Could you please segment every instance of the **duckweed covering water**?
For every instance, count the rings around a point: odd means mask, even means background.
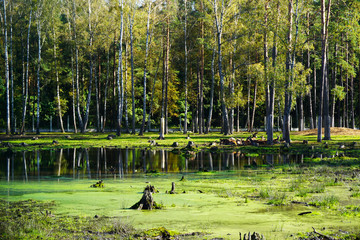
[[[245,159],[249,167],[241,163],[241,158],[227,156],[213,155],[213,167],[221,166],[211,172],[209,160],[206,154],[197,153],[193,159],[181,160],[175,163],[165,158],[163,171],[161,158],[150,160],[144,165],[142,154],[134,154],[142,161],[133,162],[129,157],[129,164],[120,169],[111,159],[105,169],[104,159],[100,157],[98,169],[92,158],[78,161],[78,154],[75,159],[75,169],[73,173],[73,158],[64,157],[59,166],[59,155],[54,153],[52,157],[53,161],[46,161],[46,154],[42,154],[40,168],[50,167],[47,171],[37,171],[37,158],[26,161],[27,179],[24,171],[17,177],[11,178],[11,163],[9,174],[3,169],[0,184],[0,199],[7,201],[23,201],[29,199],[37,201],[54,201],[55,205],[51,207],[52,214],[60,218],[72,218],[93,219],[96,214],[100,218],[115,218],[141,231],[166,228],[171,234],[199,232],[206,235],[195,235],[200,238],[222,237],[228,239],[238,239],[239,233],[258,232],[262,234],[268,239],[292,239],[312,230],[325,228],[324,233],[340,235],[339,230],[350,233],[359,232],[360,218],[359,214],[360,198],[354,194],[360,185],[360,161],[355,158],[337,159],[337,164],[328,166],[322,161],[290,161],[268,163],[265,156]],[[145,186],[150,184],[154,185],[159,192],[153,195],[155,201],[164,206],[163,210],[144,211],[130,210],[129,208],[140,199]],[[103,180],[104,188],[91,188],[90,186],[100,180],[100,175]],[[171,182],[175,182],[175,189],[178,194],[165,194],[171,190]],[[258,163],[264,160],[264,164],[251,164],[252,159]],[[126,162],[125,155],[122,155],[121,163]],[[299,215],[297,214],[311,211],[311,214]],[[42,234],[31,231],[34,236]],[[186,181],[180,181],[183,175]],[[75,232],[67,232],[71,235]],[[350,160],[351,164],[346,163]]]

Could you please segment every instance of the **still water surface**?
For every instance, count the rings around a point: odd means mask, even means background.
[[[253,156],[234,151],[230,152],[214,153],[202,151],[195,153],[187,154],[165,150],[103,148],[75,149],[60,149],[29,151],[10,153],[0,153],[0,181],[55,179],[61,178],[82,179],[93,179],[122,178],[138,176],[145,173],[181,173],[203,171],[241,170],[251,167],[260,167],[266,165],[293,164],[302,163],[305,155],[293,155],[265,154],[257,156]]]

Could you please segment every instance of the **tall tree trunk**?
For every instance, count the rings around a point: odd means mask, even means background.
[[[234,59],[233,59],[236,53],[236,47],[234,47],[233,52],[230,58],[230,62],[231,72],[232,70],[229,86],[229,90],[230,96],[232,99],[236,97],[234,95],[235,89],[234,91],[235,73],[235,63]],[[229,130],[230,134],[233,134],[234,132],[234,109],[233,105],[231,105],[229,111]]]
[[[131,81],[132,89],[131,87],[132,101],[132,134],[135,134],[135,93],[134,67],[134,63],[133,44],[133,27],[135,11],[132,16],[129,13],[129,25],[130,39],[130,43],[131,61]]]
[[[160,54],[157,66],[157,69],[155,73],[153,84],[151,97],[149,110],[148,117],[148,124],[147,126],[149,133],[151,128],[151,123],[152,109],[155,92],[155,89],[157,77],[158,72],[160,64],[161,56],[161,52],[160,50]]]
[[[299,131],[304,131],[304,110],[303,101],[303,97],[301,94],[299,97],[299,104],[298,108],[299,114]]]
[[[169,79],[169,67],[170,49],[170,17],[168,14],[166,21],[167,28],[166,35],[166,72],[165,91],[165,134],[168,134],[168,97]],[[168,1],[167,4],[168,6]]]
[[[37,70],[37,99],[36,118],[36,134],[40,134],[40,78],[41,60],[41,27],[40,16],[37,16],[38,20],[37,21],[37,25],[38,43],[38,63]],[[38,11],[40,11],[39,8]]]
[[[210,132],[212,117],[213,108],[214,94],[215,75],[215,65],[216,47],[214,43],[213,50],[211,64],[211,74],[212,74],[210,96],[210,101],[209,114],[207,124],[206,133],[208,133]],[[216,43],[216,36],[214,36],[215,40]]]
[[[26,52],[27,50],[26,70],[25,77],[23,85],[25,85],[23,93],[23,108],[22,119],[21,134],[24,134],[25,130],[26,112],[28,99],[29,79],[29,55],[30,57],[29,50],[30,46],[29,42],[30,38],[30,34],[32,15],[32,10],[31,8],[30,12],[28,28],[27,41]]]
[[[240,130],[240,108],[238,103],[237,105],[237,115],[236,128],[236,132],[239,132]]]
[[[312,93],[310,90],[308,94],[309,98],[309,105],[310,123],[310,129],[314,129],[314,118],[313,114]],[[308,12],[307,15],[307,38],[309,41],[310,35],[310,12]],[[310,69],[311,65],[311,57],[310,50],[308,47],[307,52],[307,68]],[[311,80],[311,76],[310,73],[307,77],[307,82],[310,86],[311,83],[310,78]],[[315,86],[312,87],[316,87],[316,84]]]
[[[225,103],[224,88],[224,76],[222,72],[222,40],[223,22],[224,10],[225,12],[224,0],[222,0],[221,8],[220,12],[220,16],[218,16],[218,7],[217,0],[214,0],[213,4],[217,33],[218,56],[218,64],[220,79],[220,95],[222,114],[224,131],[222,132],[226,135],[230,134],[229,133],[228,116],[226,107]]]
[[[319,114],[318,129],[318,137],[317,141],[321,143],[322,122],[321,115],[324,114],[324,140],[331,140],[330,131],[329,106],[329,88],[327,72],[328,71],[327,66],[327,51],[328,31],[328,27],[330,15],[331,4],[331,0],[328,1],[327,11],[325,8],[325,0],[321,0],[321,7],[322,29],[322,67],[321,71],[322,79],[322,94],[320,104],[324,103],[323,106],[320,106]],[[321,111],[323,107],[323,112]]]
[[[4,16],[3,21],[4,19],[4,33],[5,61],[5,75],[6,95],[6,134],[10,134],[11,130],[10,117],[10,94],[9,87],[10,89],[9,82],[9,69],[8,52],[8,48],[7,31],[6,12],[6,0],[3,0]]]
[[[96,106],[96,112],[97,128],[97,132],[100,132],[101,130],[100,121],[101,123],[100,114],[100,93],[99,88],[100,78],[100,58],[98,54],[98,62],[99,70],[98,75],[99,77],[97,77],[96,70],[96,66],[94,68],[94,72],[95,88]],[[96,55],[95,58],[96,60]],[[95,64],[96,65],[96,61]]]
[[[165,41],[165,37],[164,35],[162,39],[162,43],[163,59],[163,73],[162,84],[162,88],[161,109],[160,129],[160,133],[159,139],[164,139],[164,134],[163,136],[164,130],[161,129],[162,128],[161,119],[165,117],[165,97],[166,79],[166,50]]]
[[[89,47],[90,51],[89,55],[89,59],[90,67],[89,65],[90,70],[88,92],[87,98],[86,105],[85,113],[83,119],[83,127],[81,130],[82,133],[85,133],[87,127],[89,114],[91,98],[92,87],[93,73],[93,56],[92,51],[93,39],[93,35],[91,21],[91,0],[88,0],[89,13],[88,14],[89,21],[88,24],[90,37],[89,42]]]
[[[200,100],[200,68],[200,64],[198,61],[197,70],[197,80],[196,84],[197,82],[196,89],[197,93],[196,104],[196,112],[195,117],[196,115],[196,128],[195,133],[196,133],[200,132],[198,130],[199,123],[198,125],[199,116]]]
[[[80,105],[80,92],[79,75],[80,77],[79,68],[79,50],[77,42],[77,38],[76,19],[76,11],[75,0],[73,0],[73,10],[72,14],[73,28],[73,39],[75,47],[75,58],[76,78],[76,103],[77,115],[79,123],[79,127],[82,132],[83,129],[83,122]]]
[[[188,96],[187,72],[188,57],[187,44],[187,0],[184,0],[185,15],[184,26],[184,45],[185,63],[185,68],[184,72],[185,86],[184,85],[185,91],[185,108],[184,125],[184,134],[187,134],[187,123],[188,105]]]
[[[254,89],[253,104],[251,123],[250,128],[253,129],[254,129],[255,114],[256,110],[257,94],[257,87],[258,83],[256,79],[255,80]]]
[[[272,84],[274,80],[270,81],[268,75],[268,53],[267,32],[268,16],[269,2],[266,2],[265,5],[264,26],[264,68],[266,87],[266,123],[267,140],[267,144],[272,145],[273,143],[273,99],[271,93],[273,93],[273,84]],[[274,44],[273,48],[276,48],[276,39],[274,39]],[[277,30],[274,35],[274,38],[276,38],[277,32]],[[273,60],[277,57],[273,56]],[[273,51],[277,51],[275,50],[273,49]]]
[[[286,57],[286,71],[287,73],[285,85],[285,105],[284,110],[283,131],[283,139],[287,142],[285,143],[290,143],[290,132],[291,128],[290,123],[290,111],[291,109],[292,95],[290,90],[291,84],[293,68],[292,55],[293,48],[292,50],[292,40],[293,18],[293,0],[289,0],[288,8],[289,26],[287,39],[288,41],[288,47]]]
[[[335,114],[336,98],[335,94],[333,94],[332,99],[332,103],[331,120],[331,127],[335,127]],[[336,86],[337,70],[337,63],[335,62],[333,68],[333,74],[332,78],[333,80],[333,88],[337,87]],[[335,51],[334,56],[335,60],[336,61],[337,61],[337,57],[338,47],[336,42],[335,45]]]
[[[122,56],[123,33],[123,0],[119,0],[120,10],[120,29],[119,50],[119,55],[117,81],[118,94],[117,115],[117,135],[120,136],[121,134],[121,122],[122,118],[123,102],[123,95],[124,91],[123,80]]]
[[[116,93],[117,93],[117,71],[116,60],[117,56],[116,55],[117,49],[117,44],[116,29],[114,32],[113,52],[113,58],[112,69],[113,77],[112,75],[113,80],[112,91],[113,99],[112,104],[113,107],[111,112],[113,113],[114,117],[111,119],[113,124],[112,123],[112,127],[114,127],[114,129],[117,129],[118,121],[117,123],[118,113],[118,104],[119,104]]]
[[[55,68],[56,86],[57,106],[57,108],[59,117],[60,127],[63,134],[65,132],[63,124],[62,115],[61,105],[59,80],[59,76],[57,62],[57,54],[56,47],[57,49],[56,42],[56,35],[55,30],[53,27],[54,45],[53,44],[54,52],[54,58]]]
[[[250,132],[252,131],[251,126],[251,122],[250,107],[250,103],[251,87],[250,89],[251,85],[251,79],[248,74],[247,79],[248,85],[247,104],[247,131]]]
[[[203,92],[204,70],[204,21],[201,17],[200,23],[200,27],[201,37],[203,40],[201,43],[200,52],[200,79],[199,94],[198,115],[199,134],[203,134],[203,107],[204,103]],[[203,0],[201,0],[200,3],[200,10],[203,14],[204,12]]]
[[[142,124],[140,130],[139,135],[143,135],[144,129],[145,129],[146,115],[146,83],[147,65],[147,61],[149,49],[149,45],[150,29],[149,31],[150,25],[150,21],[151,5],[151,1],[149,1],[149,5],[147,23],[146,42],[146,47],[144,65],[144,81],[143,86],[144,84],[143,95],[143,117]]]
[[[354,107],[354,78],[352,74],[351,76],[350,84],[351,92],[350,100],[351,116],[351,121],[352,125],[351,125],[354,130],[355,128],[355,124]]]
[[[73,47],[71,47],[71,76],[72,94],[72,113],[74,129],[74,133],[77,133],[76,113],[76,106],[75,95],[76,95],[75,91],[76,87],[75,88],[74,70],[74,58]],[[68,21],[69,32],[70,36],[73,36],[71,29],[71,21]],[[68,17],[70,20],[70,14],[67,15],[69,15]]]
[[[126,40],[125,47],[125,69],[124,86],[124,105],[125,123],[126,133],[130,133],[129,126],[128,109],[128,88],[127,90],[128,82],[128,70],[127,72],[128,66],[127,68],[128,60],[128,43]]]
[[[110,72],[110,46],[107,53],[107,62],[106,79],[104,93],[104,101],[103,116],[102,130],[100,131],[105,132],[105,128],[107,119],[107,102],[108,88],[109,82],[110,76],[109,78]]]
[[[349,74],[350,73],[346,72],[345,86],[345,90],[346,94],[344,104],[344,127],[349,128],[349,123],[348,119],[349,113],[348,109],[349,101],[349,87],[348,83],[349,79]],[[348,36],[345,37],[347,37],[346,46],[346,62],[349,63],[349,49]]]
[[[14,134],[15,132],[15,125],[14,106],[14,80],[13,61],[13,38],[12,40],[13,34],[13,23],[12,19],[13,13],[13,1],[11,1],[10,4],[10,72],[11,80],[10,78],[11,84],[11,117],[10,121],[11,125],[11,133]]]

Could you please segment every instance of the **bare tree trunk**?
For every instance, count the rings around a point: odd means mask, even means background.
[[[102,132],[105,132],[105,128],[107,119],[107,102],[108,86],[109,82],[110,68],[110,46],[107,53],[107,62],[106,79],[104,93],[104,110],[103,115],[104,115],[103,119],[103,123],[101,127],[102,127]]]
[[[352,128],[355,129],[355,124],[354,107],[354,78],[352,74],[351,76],[351,84],[350,82],[351,90],[351,94],[350,98],[351,97],[350,101],[351,113],[351,118]]]
[[[37,100],[36,123],[36,134],[40,134],[40,78],[41,60],[41,28],[40,17],[38,14],[37,19],[37,25],[38,43],[38,58],[37,77]],[[38,11],[41,11],[39,8]]]
[[[226,107],[225,103],[224,92],[224,77],[222,71],[222,38],[223,22],[224,10],[225,12],[224,0],[222,0],[220,15],[219,17],[218,14],[218,7],[217,0],[214,0],[213,5],[214,9],[215,21],[217,30],[217,34],[218,56],[219,73],[220,77],[220,96],[222,113],[224,130],[223,133],[226,135],[230,134],[229,133],[228,116]]]
[[[285,85],[285,106],[284,110],[283,131],[283,139],[287,142],[285,143],[290,143],[290,132],[291,128],[290,123],[290,114],[292,98],[292,95],[289,89],[290,89],[293,69],[292,54],[293,49],[292,48],[292,41],[293,9],[293,0],[289,0],[288,10],[289,24],[288,36],[287,37],[288,43],[288,47],[286,57],[286,69],[287,73]]]
[[[349,75],[347,71],[346,76],[345,85],[345,89],[346,95],[344,103],[345,104],[344,109],[344,127],[349,128],[349,119],[348,121],[349,115],[348,107],[349,103],[349,87],[348,83],[349,79]],[[349,49],[348,38],[347,36],[346,47],[346,62],[349,63]]]
[[[80,96],[79,73],[79,51],[77,43],[77,35],[76,24],[76,11],[75,0],[73,0],[73,11],[72,15],[73,27],[73,37],[75,48],[75,54],[76,82],[76,102],[77,116],[78,118],[80,131],[82,131],[83,127],[83,123],[81,111],[80,106]]]
[[[14,80],[13,61],[13,38],[12,40],[13,34],[13,23],[12,18],[13,12],[12,14],[13,8],[13,1],[11,1],[10,6],[10,72],[11,80],[10,78],[11,84],[11,121],[10,119],[11,127],[11,133],[14,134],[15,132],[15,125],[14,106]]]
[[[331,140],[330,131],[329,106],[329,88],[327,72],[328,71],[327,66],[327,51],[328,31],[328,27],[330,15],[331,4],[331,0],[329,0],[327,10],[325,9],[325,0],[321,0],[321,6],[322,28],[322,94],[321,98],[324,100],[319,102],[325,105],[320,106],[318,127],[318,137],[317,141],[321,143],[321,137],[322,123],[321,119],[322,111],[321,111],[323,106],[323,111],[324,117],[324,140]],[[325,11],[326,10],[326,14]]]
[[[56,82],[56,86],[57,104],[58,111],[60,126],[61,130],[63,133],[65,132],[63,124],[61,106],[60,91],[59,76],[57,62],[57,56],[56,47],[57,49],[56,42],[56,35],[55,30],[53,27],[54,44],[53,49],[54,47],[54,54],[55,68]]]
[[[130,39],[130,43],[131,61],[131,76],[132,92],[131,90],[132,96],[132,134],[135,134],[135,98],[134,73],[134,63],[133,44],[133,27],[135,12],[134,12],[132,16],[131,17],[129,13],[129,23]],[[132,10],[134,11],[136,10]]]
[[[124,105],[125,123],[126,133],[130,133],[129,126],[128,109],[128,91],[127,87],[128,77],[127,67],[128,61],[128,43],[126,40],[125,47],[125,66],[124,89]]]
[[[200,63],[198,63],[197,68],[197,86],[196,91],[197,89],[196,107],[196,124],[197,124],[196,126],[198,126],[199,115],[200,101],[200,67]],[[194,132],[198,133],[199,132],[197,127],[196,127],[196,131]]]
[[[6,13],[6,0],[3,0],[4,16],[3,20],[4,22],[4,37],[5,57],[5,75],[6,95],[6,134],[10,134],[11,133],[10,114],[10,95],[9,76],[9,69],[8,50],[7,30]]]
[[[28,26],[27,43],[26,49],[27,53],[27,57],[26,70],[25,77],[23,85],[24,86],[23,95],[23,109],[22,120],[21,133],[22,135],[25,131],[26,112],[27,104],[28,100],[29,78],[29,50],[30,46],[29,44],[30,34],[32,15],[32,8],[30,11],[29,24]]]
[[[199,134],[203,134],[203,107],[204,103],[203,92],[204,70],[204,44],[202,41],[200,49],[200,76],[199,95],[198,114],[198,120],[199,130]],[[200,26],[201,38],[204,39],[204,21],[201,17],[200,24]],[[200,10],[203,14],[204,11],[203,0],[201,0],[200,3]]]
[[[187,123],[188,105],[188,96],[187,72],[188,57],[187,42],[187,0],[184,0],[185,15],[184,26],[184,45],[185,63],[185,69],[184,74],[185,84],[184,89],[185,87],[185,108],[184,125],[184,134],[187,134]]]
[[[160,50],[160,54],[158,62],[157,69],[155,73],[153,84],[152,91],[151,99],[150,104],[148,118],[148,123],[147,127],[149,132],[150,132],[151,126],[152,107],[153,103],[154,96],[155,92],[155,88],[156,84],[157,76],[160,64],[161,56],[161,52]]]
[[[121,134],[121,122],[122,118],[123,102],[123,95],[124,91],[123,80],[122,56],[123,33],[123,0],[119,0],[120,8],[120,29],[119,50],[119,55],[118,70],[117,79],[118,97],[117,118],[117,135],[120,136]]]
[[[170,16],[167,16],[166,23],[167,23],[166,42],[166,68],[165,94],[165,134],[168,134],[168,96],[169,78],[169,67],[170,49]]]
[[[146,49],[144,67],[144,83],[143,96],[143,117],[142,124],[140,130],[139,135],[143,135],[144,129],[145,129],[146,115],[146,83],[147,65],[147,60],[148,56],[149,48],[150,26],[150,21],[151,5],[151,1],[149,1],[148,17],[147,21],[146,44]]]
[[[160,134],[159,139],[164,139],[164,130],[162,129],[162,123],[161,119],[165,117],[165,97],[166,79],[166,55],[165,40],[165,36],[163,36],[162,44],[163,58],[163,71],[162,86],[162,90],[161,109],[161,116],[160,123],[161,123],[160,130]]]
[[[273,75],[274,79],[270,80],[268,86],[269,97],[267,98],[269,102],[267,106],[268,106],[268,112],[266,121],[267,140],[267,144],[273,144],[274,121],[274,113],[275,91],[275,81],[276,75]],[[277,5],[277,14],[276,31],[274,35],[273,44],[272,55],[273,61],[272,66],[275,72],[276,67],[277,55],[277,35],[279,22],[280,14],[280,4],[278,0]],[[267,50],[266,51],[266,56],[264,57],[268,62]],[[266,15],[266,22],[268,20]],[[268,9],[268,6],[266,6],[266,9]],[[267,43],[267,40],[263,42]]]
[[[236,48],[234,47],[232,55],[230,58],[230,64],[232,72],[230,80],[229,87],[230,96],[231,98],[235,98],[234,94],[235,90],[234,91],[235,73],[235,62],[233,58],[234,58],[236,52]],[[232,106],[230,106],[229,113],[229,130],[230,134],[233,134],[234,132],[234,107]]]
[[[236,132],[239,132],[240,130],[240,108],[238,103],[237,105],[237,115],[236,128]]]
[[[210,97],[210,101],[209,114],[207,124],[206,133],[208,133],[210,132],[212,117],[213,107],[214,93],[215,75],[215,62],[216,48],[214,44],[212,57],[211,64],[211,71],[212,77],[211,84]],[[215,35],[215,39],[216,41],[216,37]]]
[[[251,126],[250,109],[250,100],[251,88],[250,90],[251,82],[251,78],[248,76],[247,75],[248,85],[247,104],[247,131],[251,132],[252,131]]]
[[[99,101],[100,95],[99,87],[100,79],[100,58],[98,55],[98,62],[99,70],[98,74],[99,78],[97,77],[96,70],[96,61],[95,59],[94,75],[95,85],[95,89],[96,107],[96,112],[97,128],[97,132],[99,132],[101,131],[100,116],[100,105]],[[96,55],[95,58],[96,60]]]
[[[93,39],[93,35],[91,23],[91,2],[92,1],[88,0],[89,13],[88,16],[89,20],[88,24],[90,37],[89,42],[89,46],[90,52],[89,56],[90,68],[89,66],[90,70],[89,82],[87,99],[86,103],[86,107],[84,116],[83,121],[83,127],[81,130],[81,131],[83,134],[86,130],[88,122],[89,111],[90,109],[91,95],[92,89],[93,69],[93,58],[92,51]]]
[[[266,85],[266,123],[265,123],[267,135],[267,143],[271,145],[273,140],[273,131],[272,126],[270,122],[270,118],[272,118],[270,104],[271,106],[270,91],[270,86],[271,84],[268,78],[268,52],[267,33],[268,15],[269,3],[267,2],[265,3],[264,24],[264,48],[263,46],[264,54],[264,73]]]
[[[75,88],[74,71],[74,56],[73,49],[71,46],[71,73],[72,97],[72,110],[74,129],[74,133],[77,133],[76,115],[76,109],[75,104],[76,106],[75,99]],[[73,35],[71,31],[71,21],[68,21],[69,32],[70,36],[74,36]],[[68,11],[68,17],[70,20],[70,14]]]
[[[335,115],[336,97],[334,93],[333,95],[332,102],[331,119],[331,127],[335,127]],[[337,67],[336,63],[334,63],[333,70],[333,77],[332,75],[333,83],[333,88],[337,87],[336,86],[337,71]],[[336,62],[337,57],[338,47],[336,42],[335,44],[335,51],[334,56]]]
[[[250,124],[251,131],[254,127],[254,123],[255,117],[256,108],[257,94],[257,80],[255,80],[254,91],[253,107],[252,111],[251,126]]]
[[[314,122],[313,109],[312,98],[312,94],[310,90],[308,94],[309,98],[309,104],[310,122],[310,129],[314,129]],[[307,16],[307,37],[309,40],[310,36],[310,14],[308,11]],[[307,68],[310,69],[311,65],[311,60],[310,49],[307,49]],[[307,77],[307,82],[310,86],[311,83],[310,80],[311,78],[310,73]],[[316,87],[316,84],[315,86],[312,87]]]
[[[299,104],[298,108],[299,112],[299,131],[304,131],[304,113],[303,100],[303,96],[301,96],[303,95],[299,96]]]
[[[317,106],[317,72],[315,61],[314,62],[313,76],[314,78],[313,82],[314,96],[313,109],[313,113],[316,114]],[[314,116],[313,119],[313,125],[317,127],[316,123],[317,119],[316,121],[316,116]]]

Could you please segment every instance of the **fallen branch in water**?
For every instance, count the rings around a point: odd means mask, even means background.
[[[315,233],[319,235],[321,237],[326,240],[335,240],[335,238],[330,237],[321,233],[317,232],[315,228],[313,227],[312,226],[314,233]]]

